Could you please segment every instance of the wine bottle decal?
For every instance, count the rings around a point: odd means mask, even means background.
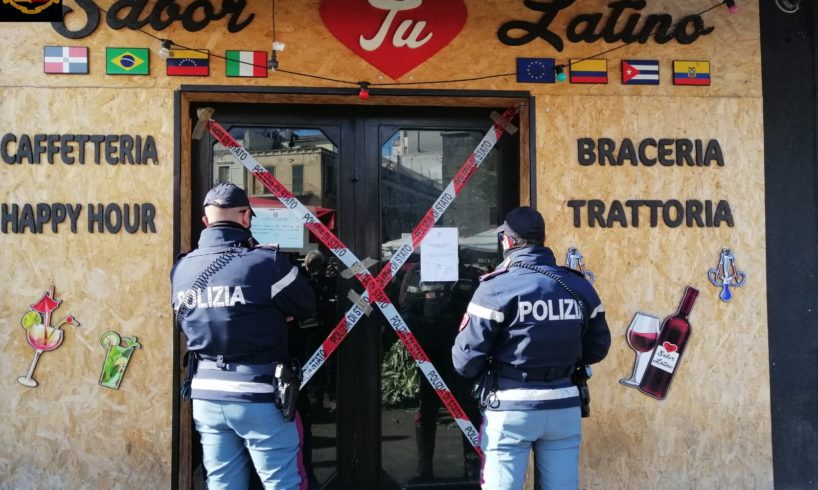
[[[687,286],[683,298],[676,313],[666,318],[663,323],[649,363],[639,384],[639,391],[658,399],[665,399],[669,389],[675,375],[679,368],[680,362],[691,333],[690,323],[688,318],[699,292],[697,289]]]

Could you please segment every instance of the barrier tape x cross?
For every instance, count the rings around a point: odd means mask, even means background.
[[[517,105],[507,108],[502,115],[492,113],[493,125],[432,206],[390,259],[388,266],[383,268],[376,279],[358,258],[285,187],[270,173],[217,122],[211,119],[214,110],[207,108],[198,110],[199,120],[193,132],[193,137],[199,139],[206,128],[228,151],[233,159],[247,168],[285,207],[295,214],[312,233],[349,269],[365,288],[361,299],[375,304],[379,308],[422,372],[477,453],[482,457],[482,452],[479,446],[479,433],[470,421],[450,390],[434,367],[423,349],[384,291],[386,286],[454,200],[473,175],[504,132],[514,133],[517,129],[510,123],[519,110]],[[354,303],[313,356],[304,365],[303,387],[332,353],[365,313],[364,301]]]

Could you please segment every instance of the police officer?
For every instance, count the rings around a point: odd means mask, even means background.
[[[522,488],[530,451],[533,446],[539,483],[542,489],[577,489],[581,425],[579,390],[570,377],[577,364],[591,364],[601,361],[607,354],[610,344],[610,334],[600,299],[588,281],[570,269],[557,266],[553,252],[544,246],[545,234],[544,220],[538,212],[528,207],[518,207],[509,212],[499,231],[505,261],[492,273],[484,276],[468,308],[452,351],[455,369],[464,376],[473,379],[488,375],[494,380],[485,404],[481,443],[485,458],[482,476],[484,489],[515,489]]]
[[[247,489],[249,484],[251,460],[265,489],[299,489],[303,476],[298,472],[299,438],[296,424],[285,420],[276,402],[275,372],[278,364],[289,362],[286,322],[288,317],[306,317],[314,314],[315,304],[312,289],[294,266],[274,249],[257,246],[249,229],[253,213],[245,192],[233,184],[218,184],[207,193],[204,203],[204,225],[197,249],[178,259],[171,272],[173,303],[179,324],[187,339],[190,385],[194,423],[201,439],[208,489]]]

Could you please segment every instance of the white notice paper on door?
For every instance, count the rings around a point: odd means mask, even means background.
[[[421,243],[421,282],[454,282],[458,280],[458,229],[453,227],[449,228],[440,227],[431,229]]]
[[[256,215],[252,221],[251,230],[254,237],[260,244],[277,244],[282,248],[302,248],[304,245],[304,228],[303,224],[294,213],[286,209],[280,208],[266,208],[257,207],[253,209]]]

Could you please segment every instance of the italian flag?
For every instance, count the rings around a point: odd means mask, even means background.
[[[229,77],[267,77],[267,53],[263,51],[250,51],[228,50],[226,53],[226,75]]]

